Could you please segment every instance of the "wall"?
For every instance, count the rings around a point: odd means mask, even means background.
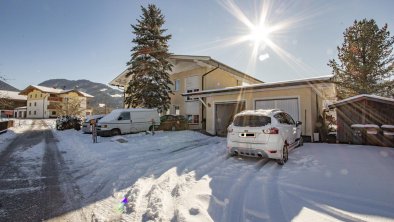
[[[27,118],[48,118],[49,114],[47,111],[47,105],[49,104],[47,98],[49,95],[48,93],[44,93],[38,90],[34,89],[34,90],[27,94]],[[35,110],[36,114],[33,114]]]
[[[207,97],[206,100],[210,107],[207,108],[207,132],[211,134],[215,134],[215,118],[214,111],[215,103],[222,102],[237,101],[246,100],[246,109],[253,110],[255,105],[255,100],[260,99],[292,98],[299,98],[299,117],[303,124],[302,131],[303,135],[311,136],[313,131],[313,125],[315,121],[311,114],[312,112],[312,91],[311,87],[307,86],[301,86],[299,87],[292,87],[272,89],[257,90],[244,92],[240,93],[238,92],[230,93],[219,95],[212,95]],[[305,109],[307,114],[305,115]]]

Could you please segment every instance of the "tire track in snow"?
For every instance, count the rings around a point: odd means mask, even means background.
[[[247,193],[248,188],[253,182],[253,178],[255,178],[256,172],[266,165],[269,161],[269,159],[263,159],[258,161],[257,165],[260,168],[256,170],[256,166],[251,167],[250,165],[241,168],[238,172],[248,172],[243,174],[238,178],[236,180],[237,182],[233,184],[233,185],[229,190],[230,196],[224,201],[225,205],[223,212],[222,219],[221,221],[245,221],[246,219],[245,215],[246,211],[245,206],[245,201]],[[242,205],[242,208],[238,207]]]

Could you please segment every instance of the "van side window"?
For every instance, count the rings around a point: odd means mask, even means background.
[[[122,112],[119,117],[118,120],[130,120],[130,112]]]

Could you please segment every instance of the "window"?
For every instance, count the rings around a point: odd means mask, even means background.
[[[284,124],[288,124],[287,121],[287,120],[286,116],[282,113],[279,113],[273,116],[277,119],[277,120],[279,123]]]
[[[52,115],[56,115],[56,111],[52,111]]]
[[[245,127],[259,127],[264,126],[271,123],[271,118],[266,116],[254,115],[240,115],[242,116],[237,116],[234,120],[234,126]]]
[[[31,115],[31,111],[29,111],[29,115]]]
[[[178,78],[176,81],[175,79],[174,90],[175,91],[179,91],[180,87],[180,81]]]
[[[187,115],[187,119],[189,124],[199,124],[199,115]]]
[[[288,123],[288,124],[295,125],[295,121],[293,119],[288,113],[284,113],[287,119]]]
[[[35,94],[35,98],[37,98],[37,94]]]
[[[29,103],[30,108],[31,107],[31,103]]]
[[[41,99],[42,98],[42,94],[40,94]]]
[[[30,94],[30,98],[32,98],[32,94]]]
[[[122,112],[118,118],[118,120],[130,120],[130,112]]]
[[[34,111],[34,115],[36,115],[36,111]]]
[[[34,106],[36,106],[36,102],[34,102]]]
[[[180,107],[178,106],[174,106],[175,110],[175,115],[180,115]]]

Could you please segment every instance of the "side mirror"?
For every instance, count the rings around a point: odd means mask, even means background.
[[[302,125],[302,122],[300,121],[296,121],[296,126]]]

